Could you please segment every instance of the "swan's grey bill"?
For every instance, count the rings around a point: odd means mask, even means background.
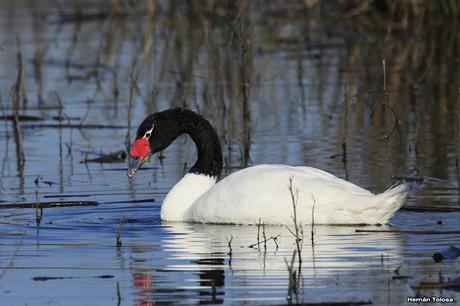
[[[135,158],[130,158],[129,165],[128,169],[127,174],[129,178],[132,178],[140,167],[141,167],[144,162],[145,159]]]

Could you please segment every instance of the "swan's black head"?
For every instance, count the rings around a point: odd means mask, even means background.
[[[137,170],[154,154],[165,149],[180,135],[184,133],[188,134],[197,146],[198,159],[189,172],[199,174],[209,175],[217,178],[222,170],[222,153],[218,136],[211,124],[201,116],[190,110],[176,108],[152,114],[145,119],[140,125],[137,132],[136,139],[132,146],[130,154],[130,164],[128,172],[128,177],[133,177]]]
[[[128,176],[133,177],[136,172],[145,162],[149,160],[152,155],[163,150],[173,142],[175,138],[184,132],[183,129],[183,110],[177,108],[155,113],[145,118],[138,128],[136,135],[136,139],[131,147],[130,156],[130,163],[128,171]]]

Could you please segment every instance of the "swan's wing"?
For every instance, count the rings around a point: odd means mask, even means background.
[[[362,188],[326,172],[311,167],[296,167],[281,165],[260,165],[241,170],[226,177],[198,199],[189,210],[189,220],[197,222],[230,223],[253,224],[258,222],[259,218],[265,223],[284,224],[292,223],[293,209],[291,192],[289,188],[290,179],[292,179],[292,189],[299,217],[308,223],[311,218],[311,211],[314,204],[316,208],[317,220],[337,209],[337,203],[346,203],[353,198],[368,197],[374,195]]]

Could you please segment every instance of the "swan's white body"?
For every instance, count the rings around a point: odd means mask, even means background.
[[[189,173],[173,187],[164,200],[161,210],[161,219],[167,221],[182,221],[208,223],[255,224],[260,220],[266,224],[288,225],[293,223],[293,210],[292,194],[294,195],[298,223],[311,224],[313,218],[314,224],[368,224],[387,223],[390,219],[403,204],[407,195],[407,185],[404,184],[376,195],[360,187],[321,170],[309,167],[297,167],[281,165],[260,165],[241,170],[226,177],[217,183],[215,178],[204,175]],[[289,187],[292,178],[292,193]]]

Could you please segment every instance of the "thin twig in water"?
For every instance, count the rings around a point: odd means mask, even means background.
[[[42,220],[43,211],[41,207],[40,208],[39,197],[39,184],[41,177],[39,176],[38,175],[34,181],[36,187],[35,190],[35,195],[36,199],[35,206],[36,225],[39,226]]]
[[[229,240],[227,237],[227,242],[229,250],[228,254],[231,258],[232,254],[232,248],[231,244],[233,239],[233,235],[231,235]]]
[[[59,95],[56,91],[54,93],[58,103],[58,111],[59,127],[58,131],[59,155],[59,171],[60,185],[60,189],[61,193],[63,193],[64,187],[64,172],[63,157],[63,153],[62,128],[63,112],[62,114],[63,106],[62,102]]]
[[[311,239],[312,247],[314,247],[314,233],[315,235],[314,227],[315,223],[314,222],[314,217],[316,202],[314,195],[312,193],[313,204],[312,209],[312,213],[311,230]]]
[[[342,162],[344,166],[345,175],[345,179],[348,180],[347,156],[347,148],[348,128],[348,117],[349,99],[348,86],[349,85],[345,84],[345,104],[344,111],[345,109],[344,120],[344,132],[342,146]]]
[[[120,220],[119,226],[116,231],[116,244],[117,248],[121,248],[122,246],[121,236],[123,232],[124,228],[124,217],[122,216]]]
[[[116,125],[94,124],[85,124],[81,123],[77,124],[55,124],[49,123],[51,124],[34,124],[22,125],[23,128],[28,129],[56,128],[68,128],[72,129],[74,128],[82,130],[85,129],[123,129],[127,128],[127,126],[121,125]]]
[[[293,213],[294,231],[292,231],[287,225],[286,227],[295,238],[298,258],[299,264],[302,262],[302,258],[301,254],[302,250],[303,234],[303,230],[302,225],[298,222],[297,215],[298,190],[296,190],[294,194],[293,183],[293,179],[292,176],[289,180],[289,189],[291,197],[291,200],[293,208]]]
[[[277,252],[279,248],[278,241],[277,237],[275,237],[271,240],[273,240],[276,246],[275,252],[276,254],[276,250]]]
[[[289,280],[288,289],[288,293],[287,297],[289,304],[292,303],[292,299],[294,295],[297,297],[298,281],[297,275],[297,271],[294,267],[294,263],[296,255],[296,250],[294,250],[290,261],[289,263],[285,257],[284,259],[288,270]]]
[[[7,119],[7,115],[5,111],[5,108],[3,102],[3,97],[0,91],[0,107],[2,114],[2,119],[4,122],[6,135],[5,135],[7,139],[10,137],[9,132],[8,123],[6,119]],[[13,119],[14,121],[14,117],[13,115]]]
[[[13,85],[12,100],[14,113],[13,122],[14,137],[16,145],[16,151],[17,169],[20,176],[23,177],[23,173],[25,160],[23,149],[22,140],[21,129],[19,125],[19,114],[21,94],[21,88],[23,81],[23,69],[22,56],[19,37],[17,37],[17,49],[18,47],[17,56],[17,67],[18,73],[16,81],[14,87]]]
[[[260,232],[261,218],[259,218],[257,225],[257,243],[259,246],[260,238]]]
[[[99,205],[99,203],[95,201],[55,201],[53,202],[42,202],[37,205],[37,203],[33,202],[29,203],[23,203],[1,204],[0,209],[6,209],[27,208],[32,208],[36,209],[38,205],[40,209],[46,208],[59,207],[82,206],[95,206]]]
[[[264,249],[266,252],[267,242],[266,244],[267,240],[265,229],[265,225],[266,224],[262,223],[262,230],[264,242]]]
[[[43,96],[43,77],[42,68],[43,60],[45,55],[45,51],[42,49],[38,48],[35,50],[33,62],[34,68],[34,75],[37,86],[37,98],[38,104],[40,108],[42,107],[44,103]]]
[[[65,143],[65,144],[67,148],[67,156],[72,156],[73,137],[73,130],[71,127],[70,132],[69,139],[69,143]],[[66,115],[68,114],[64,114],[65,119],[66,117],[67,123],[67,124],[71,125],[71,119]],[[62,129],[62,123],[60,128]]]
[[[131,139],[131,129],[133,112],[136,95],[139,91],[138,85],[137,84],[139,73],[139,71],[136,71],[137,64],[137,60],[135,56],[132,65],[132,69],[129,76],[129,94],[127,114],[127,119],[128,129],[126,137],[126,146],[127,150],[125,151],[129,152],[130,151]]]
[[[232,268],[232,256],[233,252],[231,242],[232,244],[233,236],[234,235],[231,235],[229,240],[227,237],[227,242],[229,250],[229,252],[227,253],[229,256],[229,261],[228,261],[230,269]]]
[[[262,241],[249,245],[248,248],[254,248],[255,246],[259,246],[260,244],[265,243],[271,240],[276,240],[280,235],[279,233],[278,235],[270,237],[270,238],[265,239]]]
[[[117,305],[120,306],[121,304],[121,300],[120,285],[118,280],[117,283]]]

